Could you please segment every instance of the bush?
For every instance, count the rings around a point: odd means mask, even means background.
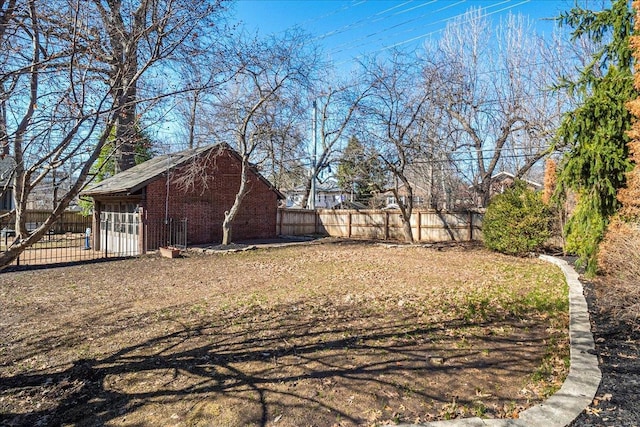
[[[506,254],[523,256],[531,252],[539,250],[551,235],[550,229],[552,216],[549,207],[542,202],[541,194],[527,188],[525,183],[521,181],[516,181],[515,185],[501,194],[494,197],[490,202],[483,220],[483,232],[485,245],[489,248]]]
[[[612,317],[618,318],[627,321],[636,328],[640,328],[638,317],[640,313],[640,288],[639,284],[640,272],[640,224],[628,223],[624,222],[618,217],[614,217],[609,226],[604,238],[599,247],[598,259],[599,275],[597,279],[597,286],[601,308],[610,313]]]

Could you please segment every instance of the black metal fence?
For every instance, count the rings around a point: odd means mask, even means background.
[[[141,224],[136,217],[115,215],[100,221],[99,230],[93,230],[92,218],[88,217],[67,222],[57,221],[51,230],[32,246],[24,251],[13,264],[23,266],[31,266],[77,262],[108,258],[134,257],[146,252],[154,251],[163,246],[171,246],[184,249],[187,245],[187,219],[170,219],[166,221],[157,221]],[[15,233],[10,224],[2,224],[0,235],[0,251],[5,251],[16,241]],[[34,231],[41,223],[28,224],[28,231]],[[141,238],[141,227],[144,227],[144,239]]]
[[[102,255],[91,249],[90,238],[87,234],[87,229],[91,229],[91,218],[84,218],[84,222],[76,220],[68,223],[59,221],[36,243],[22,252],[13,264],[18,265],[39,265],[91,260],[102,257]],[[5,251],[15,243],[16,232],[6,223],[0,231],[0,251]],[[27,223],[27,231],[33,231],[42,223]]]
[[[147,251],[157,250],[160,247],[168,246],[175,247],[182,249],[186,248],[187,244],[187,219],[171,219],[149,222],[145,223],[145,247]]]

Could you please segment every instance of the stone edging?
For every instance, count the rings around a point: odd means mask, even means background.
[[[542,254],[539,258],[556,265],[564,272],[569,289],[569,306],[570,322],[569,326],[570,346],[570,368],[568,376],[560,389],[547,400],[520,413],[519,419],[482,419],[477,417],[447,421],[440,421],[417,425],[413,424],[400,424],[395,426],[409,427],[563,427],[571,423],[592,401],[597,391],[601,378],[601,373],[598,364],[593,337],[590,327],[590,322],[587,304],[583,294],[583,288],[577,273],[566,261]]]

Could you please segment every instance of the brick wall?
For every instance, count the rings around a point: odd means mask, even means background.
[[[223,151],[216,156],[198,164],[202,170],[207,170],[206,181],[197,179],[193,188],[186,189],[178,182],[185,172],[184,168],[172,172],[170,176],[167,199],[167,182],[164,176],[150,183],[146,188],[144,219],[151,222],[165,219],[165,202],[168,201],[168,217],[178,219],[186,218],[188,226],[188,245],[220,242],[222,239],[222,224],[225,212],[231,208],[240,184],[241,162],[227,151]],[[232,240],[237,241],[251,239],[276,237],[277,194],[254,174],[250,173],[249,192],[243,200],[240,211],[233,223]]]

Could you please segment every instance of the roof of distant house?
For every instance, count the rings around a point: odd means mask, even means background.
[[[500,181],[506,179],[510,179],[515,181],[517,179],[523,181],[531,186],[535,188],[541,188],[544,186],[543,185],[537,182],[529,180],[522,178],[518,178],[514,175],[510,173],[503,171],[492,176],[492,181]]]
[[[317,182],[316,187],[316,192],[329,193],[344,193],[344,190],[338,185],[338,181],[334,178],[331,177],[323,182]],[[303,193],[307,190],[305,185],[299,185],[286,192],[290,194]]]

